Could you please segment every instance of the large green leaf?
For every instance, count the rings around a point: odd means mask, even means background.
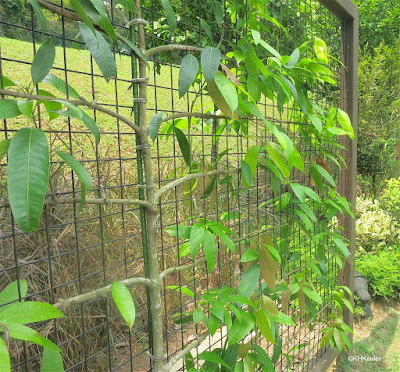
[[[258,146],[253,146],[248,149],[248,150],[245,156],[244,162],[248,165],[250,172],[250,179],[248,179],[248,177],[244,176],[244,183],[247,189],[249,188],[253,180],[255,173],[258,161],[258,157],[260,149],[260,147]],[[242,173],[243,171],[243,163],[242,165]]]
[[[260,268],[255,262],[253,265],[249,267],[243,275],[240,281],[238,288],[238,294],[248,298],[253,294],[257,287],[259,283],[260,275]]]
[[[71,168],[76,174],[81,182],[87,189],[90,192],[92,188],[92,182],[90,174],[83,166],[80,162],[67,153],[61,151],[57,151],[57,153]]]
[[[190,166],[191,164],[191,159],[190,146],[188,141],[185,135],[180,129],[175,126],[174,129],[175,134],[180,148],[184,159],[187,165]]]
[[[198,252],[203,241],[203,238],[206,230],[205,229],[204,225],[200,224],[196,224],[192,226],[190,234],[189,247],[190,253],[192,258],[194,259]]]
[[[27,294],[28,289],[26,280],[22,279],[18,281],[14,281],[11,283],[5,288],[3,290],[0,294],[0,305],[3,304],[10,303],[10,302],[19,300],[20,298],[24,298]]]
[[[179,96],[182,97],[188,90],[196,77],[199,70],[199,64],[196,58],[192,54],[188,54],[182,59],[181,66],[179,72],[178,89],[179,87]]]
[[[224,11],[221,2],[217,1],[213,1],[212,5],[215,18],[218,25],[221,26],[223,22],[224,18]]]
[[[236,318],[233,323],[230,331],[228,334],[228,339],[229,345],[232,345],[236,343],[249,334],[252,330],[255,324],[254,318],[249,314],[249,313],[242,311],[242,315],[240,319]]]
[[[22,100],[17,100],[17,104],[19,109],[21,113],[32,120],[33,119],[34,101]]]
[[[31,74],[33,83],[37,84],[43,80],[47,76],[51,69],[53,65],[55,58],[56,53],[54,43],[52,38],[48,38],[40,47],[34,57],[31,68]]]
[[[40,128],[22,128],[13,137],[8,150],[8,166],[7,170],[8,184],[8,194],[13,215],[19,227],[25,232],[30,232],[37,229],[45,198],[49,176],[49,152],[46,135]]]
[[[238,108],[238,95],[235,87],[233,83],[227,78],[221,74],[217,73],[214,77],[214,81],[221,93],[229,107],[232,113]]]
[[[160,0],[160,2],[166,14],[167,20],[171,33],[174,32],[177,27],[176,15],[175,15],[171,2],[168,0]]]
[[[111,290],[112,296],[122,316],[126,322],[129,328],[131,329],[135,321],[136,312],[135,311],[135,305],[132,297],[127,287],[123,284],[119,282],[113,282],[111,286]]]
[[[272,362],[267,354],[259,345],[253,344],[252,343],[252,348],[257,354],[261,363],[261,365],[265,367],[267,372],[274,372],[276,371],[274,367]]]
[[[7,326],[9,333],[12,338],[30,342],[59,351],[62,351],[58,346],[46,338],[41,336],[39,333],[31,328],[21,324],[8,322],[6,320],[5,325]]]
[[[86,26],[92,30],[93,34],[95,34],[95,30],[91,20],[90,19],[86,13],[85,9],[82,6],[79,0],[70,0],[70,3],[76,12],[86,25]]]
[[[321,39],[317,37],[315,39],[314,46],[314,50],[317,57],[322,60],[326,63],[328,63],[328,49],[326,43]]]
[[[50,73],[41,81],[44,83],[50,84],[54,87],[59,91],[67,96],[67,91],[69,96],[76,99],[80,99],[80,96],[75,89],[60,78]]]
[[[8,150],[11,140],[12,139],[6,139],[1,141],[0,142],[0,163],[6,154],[7,154]]]
[[[7,346],[4,340],[0,337],[0,372],[11,372],[11,364],[9,355],[8,351]]]
[[[157,136],[162,122],[163,112],[161,112],[156,114],[150,119],[148,127],[148,132],[150,137],[153,142],[154,143]]]
[[[218,69],[221,58],[221,54],[219,50],[219,49],[213,47],[207,46],[203,49],[203,50],[201,54],[201,64],[203,73],[207,83],[208,82],[211,81],[214,77]]]
[[[206,259],[207,265],[207,269],[209,273],[213,270],[215,263],[216,254],[217,252],[215,240],[213,234],[208,230],[206,230],[203,237],[203,247]]]
[[[337,112],[337,119],[342,128],[347,132],[348,136],[352,139],[354,139],[354,130],[352,126],[351,121],[347,113],[344,111],[340,109],[338,109]]]
[[[229,369],[230,370],[232,370],[231,366],[227,363],[218,355],[214,352],[208,351],[204,351],[200,354],[199,354],[197,359],[199,360],[203,360],[211,362]]]
[[[1,101],[0,99],[0,120],[5,119],[12,118],[21,115],[21,113],[18,107],[17,101],[6,100],[2,99]]]
[[[3,75],[2,77],[0,74],[0,80],[2,80],[3,86],[3,88],[6,88],[10,86],[17,86],[17,84],[16,84],[11,80],[5,76]],[[1,83],[0,85],[1,87]]]
[[[63,362],[59,351],[46,347],[43,352],[43,355],[41,367],[41,372],[64,372]]]
[[[27,302],[19,302],[0,308],[0,324],[5,322],[10,323],[26,324],[36,322],[63,317],[64,315],[60,310],[49,304],[40,302],[31,301]]]
[[[117,70],[114,58],[109,45],[99,31],[95,30],[95,36],[92,32],[84,23],[79,23],[80,32],[90,52],[100,69],[103,75],[107,82],[108,82],[110,78],[117,76]]]

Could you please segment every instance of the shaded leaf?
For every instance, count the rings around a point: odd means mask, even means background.
[[[43,13],[41,8],[38,3],[37,0],[27,0],[31,5],[33,9],[35,14],[38,19],[41,26],[42,32],[46,31],[47,27],[47,22],[45,17]]]
[[[224,18],[224,11],[222,5],[219,1],[213,1],[212,6],[215,18],[218,25],[221,26],[223,22]]]
[[[262,366],[264,366],[265,367],[267,372],[275,372],[275,369],[269,357],[264,350],[259,346],[255,344],[252,344],[252,349],[256,352],[260,359]]]
[[[6,154],[7,154],[8,150],[11,140],[12,139],[6,139],[1,141],[0,142],[0,163]]]
[[[258,310],[255,314],[256,322],[258,328],[265,339],[272,343],[276,343],[272,333],[269,320],[265,314],[262,310]]]
[[[257,166],[258,162],[258,157],[260,149],[260,147],[258,146],[251,146],[253,147],[249,148],[245,156],[244,162],[248,165],[250,172],[250,179],[245,178],[244,176],[245,185],[247,189],[249,188],[253,180]],[[243,168],[243,161],[242,163],[242,171],[244,175]]]
[[[174,131],[180,148],[184,159],[187,165],[190,167],[191,163],[190,145],[185,135],[180,129],[175,126],[174,127]]]
[[[128,39],[120,35],[121,38],[124,42],[127,45],[133,50],[135,54],[145,62],[146,66],[150,69],[150,66],[148,60],[139,48],[135,45]]]
[[[64,372],[63,362],[61,356],[60,352],[50,348],[46,347],[43,352],[43,355],[41,367],[41,372]]]
[[[203,247],[207,264],[207,269],[209,273],[213,270],[215,264],[215,260],[217,252],[215,240],[213,234],[208,230],[206,230],[203,237]]]
[[[55,75],[51,73],[49,73],[42,81],[42,83],[45,83],[51,85],[59,91],[64,94],[76,99],[80,99],[80,96],[74,88],[68,84],[63,80]]]
[[[133,0],[118,0],[119,3],[124,7],[133,13],[136,13],[136,8],[135,4]]]
[[[198,252],[200,248],[201,243],[203,242],[203,238],[206,230],[205,229],[204,225],[198,224],[196,224],[192,226],[190,234],[189,247],[190,252],[192,259],[194,259]]]
[[[273,315],[278,316],[278,310],[277,306],[273,300],[269,297],[265,295],[262,295],[261,300],[262,307],[263,309],[268,311],[269,313]]]
[[[224,361],[221,357],[213,352],[209,351],[203,351],[202,353],[198,355],[197,359],[199,360],[203,360],[211,362],[229,369],[229,370],[233,370],[232,369],[229,364]]]
[[[168,0],[160,0],[160,2],[166,14],[167,20],[171,33],[177,28],[176,16],[173,9],[171,2]]]
[[[235,87],[233,83],[227,78],[218,72],[214,77],[214,81],[225,100],[229,107],[231,112],[234,112],[238,107],[238,95]]]
[[[260,274],[260,267],[255,263],[247,269],[243,275],[240,281],[238,288],[238,294],[248,298],[252,295],[258,286],[259,282]]]

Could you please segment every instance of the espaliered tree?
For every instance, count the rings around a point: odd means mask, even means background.
[[[154,371],[168,371],[180,359],[185,358],[187,370],[252,370],[261,366],[263,370],[274,371],[273,365],[282,355],[282,341],[279,335],[279,324],[293,324],[302,317],[309,326],[321,321],[326,324],[320,347],[329,343],[341,350],[351,347],[346,334],[352,330],[342,321],[343,304],[351,309],[351,304],[344,296],[347,287],[337,287],[333,293],[333,303],[324,305],[320,295],[332,285],[331,273],[327,269],[326,249],[339,267],[348,255],[347,244],[332,220],[338,214],[352,214],[349,203],[336,191],[336,184],[326,161],[340,168],[344,162],[339,153],[339,136],[355,136],[347,113],[337,108],[332,108],[327,112],[311,100],[309,89],[318,84],[335,85],[334,75],[329,67],[329,56],[326,44],[317,38],[294,49],[291,55],[283,55],[261,37],[269,27],[277,27],[286,32],[282,26],[265,12],[263,2],[232,1],[225,10],[219,2],[212,2],[217,24],[223,27],[224,22],[235,23],[238,41],[222,54],[218,46],[197,47],[173,44],[146,50],[144,28],[147,22],[142,17],[140,0],[118,0],[119,4],[130,14],[129,28],[136,28],[137,44],[117,33],[108,18],[104,2],[95,0],[69,0],[74,12],[57,7],[41,0],[28,0],[44,31],[47,23],[41,7],[78,22],[82,38],[107,82],[118,75],[112,49],[119,50],[123,43],[138,59],[138,73],[132,82],[138,86],[138,94],[134,101],[136,109],[134,118],[125,116],[77,94],[79,87],[74,88],[50,72],[55,58],[55,48],[51,36],[40,46],[32,62],[30,91],[21,89],[4,70],[1,79],[0,119],[10,119],[23,114],[32,120],[32,126],[20,129],[11,138],[0,141],[0,158],[7,156],[8,200],[1,201],[1,206],[10,206],[16,222],[21,230],[28,233],[37,230],[43,206],[64,203],[78,203],[81,210],[87,204],[119,204],[140,206],[145,216],[148,270],[145,277],[133,277],[68,299],[60,300],[44,312],[51,319],[62,315],[53,308],[63,309],[110,294],[130,328],[134,326],[135,308],[128,287],[139,284],[146,287],[149,299],[152,326],[150,330],[152,366]],[[211,179],[204,196],[211,194],[219,175],[226,175],[222,182],[229,183],[233,175],[241,176],[246,189],[252,184],[257,168],[269,175],[274,195],[270,201],[276,210],[288,210],[288,227],[281,231],[279,244],[270,237],[266,228],[260,228],[250,239],[253,245],[240,256],[245,269],[238,286],[210,290],[201,297],[195,310],[184,319],[204,324],[207,330],[186,348],[165,363],[161,291],[163,279],[172,273],[193,269],[200,261],[159,271],[157,236],[158,203],[165,193],[184,183],[207,177]],[[45,131],[35,126],[38,107],[44,108],[51,117],[64,116],[81,120],[99,144],[101,133],[90,111],[95,110],[120,120],[135,131],[138,159],[143,167],[145,192],[137,199],[92,198],[86,195],[92,190],[91,176],[81,163],[69,153],[57,151],[58,156],[71,167],[81,184],[81,198],[46,198],[49,176],[49,147]],[[268,143],[249,147],[240,168],[220,166],[217,139],[211,145],[216,153],[214,169],[207,171],[193,166],[190,133],[186,134],[173,123],[176,118],[202,118],[224,122],[224,130],[237,131],[237,135],[248,136],[254,123],[262,123],[271,135]],[[219,111],[210,114],[190,112],[166,116],[160,111],[147,122],[146,111],[149,59],[154,54],[176,50],[186,51],[179,72],[179,95],[184,97],[190,88],[198,92],[206,90]],[[189,241],[181,247],[180,255],[197,259],[202,248],[208,272],[213,272],[217,255],[216,239],[236,254],[235,233],[219,222],[199,219],[192,225],[178,225],[167,230],[170,234]],[[163,130],[174,134],[186,164],[186,175],[157,189],[154,183],[150,142],[157,138],[161,125]],[[37,343],[45,347],[42,370],[51,365],[63,369],[58,347],[30,335],[26,328],[13,331],[14,323],[6,318],[13,312],[0,310],[0,340],[12,337]],[[299,228],[303,237],[325,247],[318,251],[318,257],[308,257],[299,269],[288,254],[290,231]],[[302,125],[287,130],[267,119],[257,105],[263,96],[276,103],[280,114],[289,106],[291,119]],[[224,348],[203,352],[194,359],[189,352],[220,327],[227,327],[228,337]],[[307,162],[290,137],[295,130],[305,143],[315,148],[321,156],[317,159]],[[239,344],[246,336],[255,331],[275,345],[272,358],[257,343]],[[170,1],[161,0],[171,31],[176,27],[176,19]],[[5,372],[10,370],[6,343],[0,341],[0,362]],[[300,184],[291,177],[295,173],[311,173],[313,186]],[[4,297],[5,303],[19,299],[14,282]],[[328,306],[332,309],[330,317],[322,319],[317,314]],[[45,90],[47,84],[59,91],[58,98]],[[44,320],[43,316],[30,318],[24,323]],[[311,272],[318,278],[318,285],[309,280]],[[186,287],[182,293],[194,296]],[[288,316],[290,307],[298,310]],[[323,233],[314,234],[321,225]],[[290,363],[292,356],[284,354]],[[206,361],[199,367],[196,363]]]

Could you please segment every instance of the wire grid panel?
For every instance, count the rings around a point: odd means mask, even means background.
[[[211,177],[188,182],[173,189],[161,199],[159,206],[159,261],[161,270],[189,262],[178,253],[186,241],[166,234],[166,229],[177,224],[192,224],[201,219],[223,222],[237,234],[238,255],[219,249],[216,271],[208,275],[200,257],[199,263],[192,271],[174,274],[164,279],[163,294],[165,349],[168,360],[181,350],[203,330],[191,323],[177,325],[176,320],[195,308],[199,296],[208,289],[237,284],[241,276],[240,255],[257,237],[262,226],[267,227],[273,240],[292,258],[290,267],[283,267],[282,275],[301,269],[305,258],[328,253],[296,230],[286,229],[290,211],[280,212],[267,203],[272,197],[271,181],[264,171],[258,170],[250,190],[245,189],[238,174]],[[15,224],[9,208],[0,208],[0,289],[16,279],[27,279],[29,289],[27,299],[52,302],[108,285],[113,281],[144,275],[140,210],[135,207],[116,205],[88,205],[79,213],[76,204],[49,204],[45,206],[39,229],[31,234],[22,233]],[[119,77],[106,84],[88,51],[73,49],[75,44],[82,45],[76,24],[65,17],[54,15],[48,31],[43,35],[32,10],[28,7],[15,22],[1,14],[1,30],[6,37],[1,38],[0,72],[9,78],[23,82],[29,81],[29,65],[40,43],[50,34],[57,43],[56,59],[52,72],[66,81],[82,95],[127,116],[133,115],[132,60],[129,55],[116,56]],[[110,296],[74,307],[66,312],[66,318],[36,326],[40,333],[57,343],[63,351],[63,359],[67,371],[151,371],[146,295],[142,288],[136,286],[132,292],[137,308],[137,317],[132,336],[127,330]],[[50,121],[46,113],[40,112],[35,125],[47,131],[51,148],[68,152],[80,159],[91,173],[94,185],[93,197],[138,198],[139,194],[135,137],[128,125],[95,111],[95,119],[102,132],[101,143],[97,145],[88,130],[73,118],[59,118]],[[176,119],[173,124],[190,135],[193,160],[201,171],[213,170],[216,165],[230,169],[239,167],[248,149],[254,145],[262,145],[272,138],[262,123],[244,128],[229,128],[224,121],[193,119]],[[319,36],[326,41],[331,54],[340,58],[340,22],[316,1],[306,0],[268,1],[268,13],[286,27],[289,36],[274,27],[265,37],[271,45],[279,44],[281,54],[290,54],[294,48]],[[200,46],[221,41],[222,51],[229,52],[229,42],[238,42],[234,27],[226,30],[223,36],[215,26],[213,11],[206,2],[174,1],[174,7],[179,10],[178,29],[171,37],[158,1],[143,1],[143,17],[150,23],[146,28],[148,47],[177,43]],[[188,111],[213,112],[214,108],[205,91],[191,91],[183,98],[179,99],[177,82],[180,62],[186,52],[156,54],[151,63],[148,97],[148,120],[156,112],[171,114]],[[311,332],[306,323],[300,320],[297,328],[286,326],[280,328],[284,352],[289,352],[295,361],[289,364],[283,356],[276,363],[277,371],[306,370],[311,367],[309,360],[324,353],[319,348],[319,324]],[[186,174],[185,162],[168,123],[162,129],[152,149],[155,178],[159,188]],[[66,168],[53,151],[51,155],[49,198],[80,198],[78,179]],[[261,108],[268,119],[279,124],[292,134],[296,144],[310,163],[320,156],[311,145],[300,142],[299,132],[301,124],[292,120],[292,108],[286,107],[281,116],[275,103],[266,99]],[[13,371],[34,371],[38,369],[42,351],[34,345],[10,341]],[[130,37],[126,25],[127,17],[112,0],[108,5],[112,22],[121,34]],[[19,128],[33,125],[20,117],[13,120],[5,120],[0,130],[0,139],[12,137]],[[339,103],[339,90],[331,91],[321,88],[314,91],[314,99],[322,107]],[[0,165],[0,197],[6,199],[6,159]],[[207,348],[223,347],[226,335],[222,332],[208,340]],[[193,299],[169,287],[175,285],[187,287],[196,295]],[[311,176],[298,172],[292,178],[306,184],[311,182]],[[331,302],[331,295],[328,290],[323,297],[326,312]],[[53,4],[59,9],[69,4],[62,0]],[[262,341],[263,346],[272,354],[273,346]],[[237,135],[242,130],[251,134],[246,138]],[[209,194],[206,190],[211,182],[216,185]],[[328,269],[335,273],[335,264],[330,262]],[[183,360],[173,370],[184,369]],[[319,224],[316,233],[328,227]],[[213,26],[209,29],[204,20]]]

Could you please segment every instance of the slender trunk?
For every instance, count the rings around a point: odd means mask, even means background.
[[[149,278],[152,282],[150,289],[150,309],[152,321],[152,327],[148,330],[151,334],[152,344],[152,364],[153,370],[157,372],[162,370],[164,357],[163,342],[163,325],[161,303],[161,282],[159,272],[157,249],[157,208],[146,208],[147,234],[147,243],[149,270]],[[147,201],[155,206],[157,202],[155,195],[152,164],[150,146],[147,133],[146,106],[147,93],[146,66],[143,60],[139,58],[139,77],[141,80],[139,84],[139,98],[144,99],[139,104],[139,125],[142,131],[137,137],[141,145],[145,145],[142,151],[142,155],[145,179]],[[143,24],[138,24],[138,31],[139,38],[138,43],[139,48],[144,52],[145,50],[145,36]],[[141,13],[140,0],[135,0],[137,11],[137,17],[142,18]]]

